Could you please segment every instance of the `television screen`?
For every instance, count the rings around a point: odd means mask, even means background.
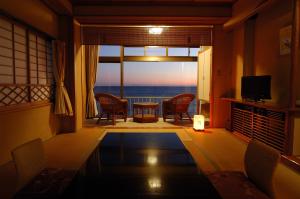
[[[265,75],[263,76],[244,76],[243,75],[241,84],[242,82],[241,94],[243,99],[248,99],[252,100],[257,101],[264,99],[271,99],[271,76],[269,75]]]

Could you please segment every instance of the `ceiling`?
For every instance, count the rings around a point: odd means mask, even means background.
[[[216,25],[222,25],[232,17],[232,6],[238,0],[58,0],[42,0],[51,8],[62,15],[66,14],[73,17],[76,21],[80,23],[83,31],[83,35],[82,42],[86,44],[105,44],[109,45],[116,44],[121,44],[125,46],[161,45],[172,46],[188,46],[211,45],[212,37],[211,30]],[[163,26],[167,27],[161,35],[157,36],[148,35],[148,26]]]
[[[179,25],[207,25],[222,24],[228,20],[231,16],[232,10],[232,6],[237,0],[71,0],[73,11],[73,15],[80,24],[108,24],[131,25],[172,25],[170,26]]]
[[[177,6],[175,5],[182,6],[190,6],[194,5],[199,6],[208,5],[231,5],[237,1],[238,0],[71,0],[71,1],[74,6],[81,5],[112,5],[117,6],[122,5],[126,6],[137,5],[147,5],[151,6],[164,5],[168,5]]]

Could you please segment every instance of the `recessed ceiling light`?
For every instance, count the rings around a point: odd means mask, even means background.
[[[163,28],[161,27],[152,27],[150,28],[149,29],[149,34],[161,34],[163,30]]]

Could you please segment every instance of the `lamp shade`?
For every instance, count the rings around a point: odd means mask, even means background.
[[[194,115],[193,127],[195,129],[193,130],[202,131],[204,130],[204,121],[205,123],[204,119],[205,119],[203,115]]]

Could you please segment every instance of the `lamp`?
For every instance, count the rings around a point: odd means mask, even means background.
[[[149,155],[147,158],[147,160],[148,164],[153,166],[157,164],[157,156],[153,155]]]
[[[204,119],[205,119],[203,115],[194,115],[193,128],[194,130],[199,131],[204,131],[204,121],[205,123]]]
[[[152,34],[161,34],[163,30],[163,28],[161,27],[153,27],[149,28],[149,33]]]
[[[150,189],[153,190],[160,189],[162,187],[161,180],[160,178],[154,177],[150,177],[152,178],[148,179],[148,184]]]

